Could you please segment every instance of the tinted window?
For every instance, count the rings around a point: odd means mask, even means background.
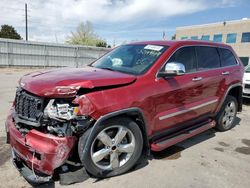
[[[184,66],[185,64],[186,72],[192,72],[196,71],[196,65],[195,48],[193,47],[185,47],[178,50],[178,51],[174,53],[168,62],[175,62],[182,63]]]
[[[242,43],[246,42],[250,42],[250,32],[246,32],[248,33],[242,33],[242,38],[241,42],[244,42]]]
[[[229,33],[231,34],[227,34],[227,38],[226,43],[236,43],[236,39],[237,35],[236,33]]]
[[[222,42],[222,34],[215,34],[213,40],[215,42]]]
[[[226,49],[219,49],[221,57],[222,66],[231,66],[237,64],[237,62],[234,56],[230,50]]]
[[[181,40],[185,40],[189,38],[187,37],[181,37]]]
[[[201,40],[209,41],[210,37],[209,35],[203,35],[201,38]]]
[[[198,40],[198,36],[191,36],[191,39],[194,40]]]
[[[196,47],[197,56],[198,66],[198,70],[201,70],[215,68],[220,67],[220,60],[218,52],[216,48],[212,47]]]
[[[249,57],[240,57],[240,59],[244,66],[247,66],[249,63]]]

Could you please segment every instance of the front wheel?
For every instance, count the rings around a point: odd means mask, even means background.
[[[234,126],[234,122],[236,117],[238,107],[238,103],[235,97],[228,95],[230,96],[227,96],[225,101],[224,102],[220,111],[217,116],[217,123],[216,128],[220,131],[226,131],[230,129]]]
[[[94,132],[89,130],[83,134],[79,141],[78,150],[80,158],[85,167],[88,172],[96,177],[102,178],[107,177],[115,176],[126,172],[133,167],[140,157],[142,152],[143,140],[141,131],[137,124],[133,121],[127,118],[116,118],[105,122],[97,128]],[[91,144],[86,145],[88,138]]]

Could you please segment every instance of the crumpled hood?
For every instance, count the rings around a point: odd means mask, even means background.
[[[90,67],[83,68],[65,68],[55,69],[44,71],[39,71],[27,74],[22,77],[19,82],[20,86],[25,90],[36,95],[46,97],[63,97],[75,95],[77,91],[81,88],[85,88],[92,89],[97,87],[114,86],[122,85],[131,83],[135,81],[136,76],[126,74],[118,72],[101,69]],[[58,88],[64,88],[65,92],[58,93]],[[70,88],[73,90],[68,92],[65,88]]]

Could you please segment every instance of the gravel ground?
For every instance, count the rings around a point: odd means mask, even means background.
[[[236,125],[232,130],[222,133],[211,130],[205,132],[199,135],[180,143],[162,152],[153,155],[153,160],[145,160],[131,172],[120,176],[102,180],[90,179],[82,183],[75,184],[67,187],[100,187],[106,188],[115,187],[165,187],[172,187],[180,188],[184,187],[211,188],[222,187],[229,188],[248,188],[250,184],[250,101],[244,101],[243,112],[238,114]],[[0,187],[6,188],[7,187],[31,187],[19,174],[11,162],[10,157],[10,146],[5,144],[5,130],[4,125],[6,116],[13,100],[18,80],[22,75],[33,70],[23,69],[14,69],[0,68],[0,120],[1,124],[0,129]],[[60,185],[57,181],[53,184],[47,185],[41,187],[66,187]]]

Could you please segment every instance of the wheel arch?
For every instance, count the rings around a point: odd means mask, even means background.
[[[231,88],[229,92],[228,91],[228,95],[234,96],[236,99],[238,103],[238,107],[237,111],[240,112],[242,111],[242,92],[243,90],[242,86],[234,86],[236,87]]]
[[[218,111],[219,111],[223,104],[227,96],[230,95],[236,98],[236,99],[238,103],[238,107],[237,111],[240,112],[242,111],[242,96],[243,88],[241,83],[237,83],[232,85],[227,89],[227,90],[219,106]]]
[[[140,108],[136,107],[131,107],[133,108],[123,109],[118,111],[112,112],[100,117],[94,124],[91,129],[91,131],[87,140],[86,147],[87,147],[91,144],[90,141],[91,140],[90,138],[92,134],[99,125],[100,127],[102,123],[113,118],[126,117],[131,119],[137,123],[141,131],[143,138],[143,152],[147,153],[148,155],[150,150],[149,147],[148,130],[147,121],[142,110]]]

